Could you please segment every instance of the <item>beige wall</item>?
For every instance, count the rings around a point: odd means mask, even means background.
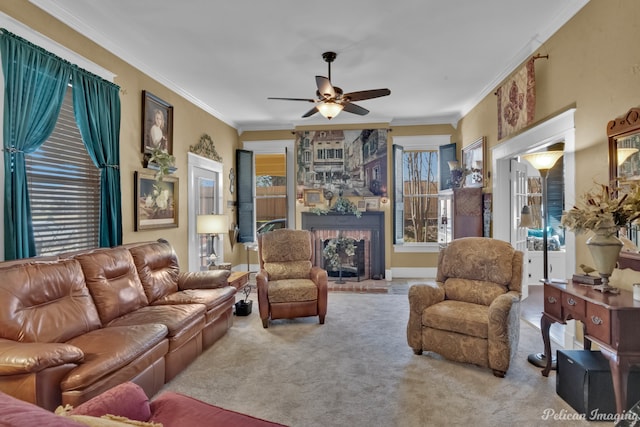
[[[76,32],[67,27],[24,0],[5,0],[0,5],[0,10],[8,15],[115,74],[115,83],[121,87],[121,118],[120,149],[122,196],[123,238],[124,243],[162,238],[169,240],[175,248],[181,264],[185,270],[188,266],[187,153],[190,145],[195,145],[203,133],[209,134],[213,139],[216,149],[224,160],[224,171],[223,176],[227,182],[229,171],[235,162],[235,149],[238,143],[237,131],[231,127],[186,100]],[[173,174],[179,178],[180,203],[179,208],[179,228],[134,232],[134,210],[133,199],[134,171],[142,169],[141,136],[141,94],[143,90],[148,91],[174,106],[174,116],[173,153],[176,158],[177,173]],[[230,246],[225,244],[225,259],[239,265],[246,259],[241,245],[236,246],[232,256]],[[224,199],[224,207],[231,196],[225,184]],[[233,211],[228,210],[229,215],[235,215]]]
[[[537,104],[534,125],[575,103],[576,109],[575,119],[576,135],[576,171],[575,192],[579,195],[590,189],[594,182],[608,183],[608,143],[606,133],[606,126],[609,120],[624,114],[632,107],[640,107],[640,56],[637,51],[640,38],[640,8],[637,0],[591,0],[578,14],[535,52],[549,56],[548,60],[540,59],[535,62]],[[458,128],[462,146],[466,146],[480,136],[487,136],[488,147],[497,145],[497,101],[495,95],[490,94],[462,119]],[[585,244],[585,236],[578,235],[576,245],[577,266],[581,263],[593,264]]]

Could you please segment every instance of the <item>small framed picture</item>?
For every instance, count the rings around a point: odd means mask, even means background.
[[[366,201],[364,200],[358,200],[357,203],[357,207],[358,211],[362,212],[366,211]]]
[[[303,195],[304,205],[310,207],[314,207],[322,202],[322,194],[321,190],[317,189],[304,189]]]
[[[481,137],[466,147],[462,149],[463,164],[467,174],[465,178],[465,187],[484,187],[486,183],[487,179],[485,144],[485,137]]]
[[[135,231],[150,229],[167,228],[173,228],[178,227],[178,212],[179,192],[178,177],[164,176],[162,181],[156,181],[154,171],[135,171]]]
[[[142,91],[142,153],[149,153],[154,149],[159,149],[173,155],[173,107],[166,102],[146,91]]]
[[[376,211],[380,209],[380,197],[364,197],[364,201],[366,205],[366,210],[369,211]]]

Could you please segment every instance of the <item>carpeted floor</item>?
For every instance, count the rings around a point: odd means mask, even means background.
[[[263,330],[256,306],[251,316],[234,318],[234,325],[226,335],[165,387],[223,407],[296,427],[367,426],[536,426],[596,426],[613,424],[573,419],[580,416],[555,393],[555,371],[548,378],[542,377],[539,370],[526,361],[527,354],[540,350],[542,343],[539,331],[526,322],[521,322],[521,338],[517,356],[505,379],[495,378],[489,369],[447,361],[431,353],[415,356],[406,343],[405,329],[408,316],[408,300],[405,294],[330,292],[328,313],[325,325],[319,325],[316,317],[273,321],[268,329]]]

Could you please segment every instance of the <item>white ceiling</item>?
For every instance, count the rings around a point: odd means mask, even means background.
[[[328,120],[317,114],[304,120],[300,116],[311,108],[309,103],[271,100],[266,97],[315,98],[315,75],[327,75],[327,65],[321,57],[326,50],[339,53],[331,68],[332,82],[346,92],[389,87],[392,95],[356,103],[371,111],[364,117],[344,112],[331,120],[332,124],[388,122],[397,125],[448,123],[454,124],[490,92],[559,28],[586,4],[588,0],[329,0],[315,2],[296,0],[108,0],[29,0],[139,69],[238,130],[290,129],[295,126],[324,123]]]

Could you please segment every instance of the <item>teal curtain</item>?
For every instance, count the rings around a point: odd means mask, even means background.
[[[100,170],[101,177],[99,245],[103,247],[109,247],[118,245],[122,243],[122,227],[119,148],[120,120],[121,111],[119,93],[119,87],[81,69],[75,68],[72,73],[74,114],[84,143],[90,156],[94,163]]]
[[[5,175],[4,214],[4,232],[5,260],[30,257],[36,255],[29,198],[26,179],[25,155],[33,152],[44,143],[54,129],[59,114],[66,88],[70,80],[71,68],[70,64],[21,38],[3,29],[0,32],[0,49],[5,82],[3,143]]]

